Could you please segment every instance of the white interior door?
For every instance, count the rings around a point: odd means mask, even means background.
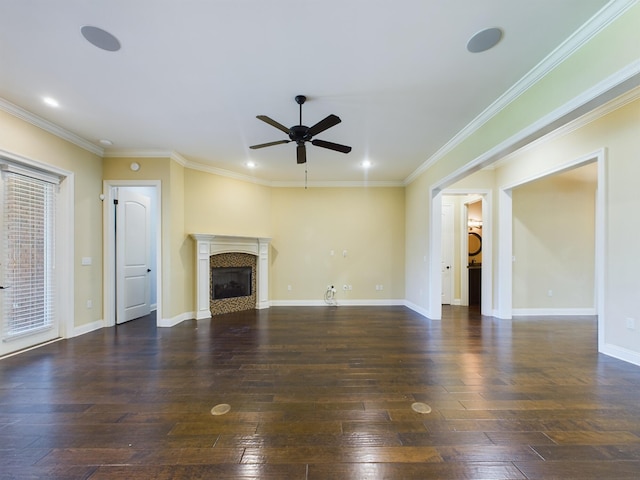
[[[116,322],[121,323],[150,314],[150,198],[125,188],[120,188],[118,192],[118,205],[116,211]]]
[[[441,303],[449,305],[452,303],[453,277],[453,260],[454,238],[454,206],[451,204],[443,204],[442,207],[442,268],[442,292]]]
[[[57,306],[55,267],[55,219],[58,184],[57,178],[50,179],[43,173],[35,173],[33,178],[30,170],[4,164],[0,181],[0,280],[0,356],[37,345],[59,337],[60,333],[59,319],[56,314]]]

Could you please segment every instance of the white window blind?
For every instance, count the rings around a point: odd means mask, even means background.
[[[3,182],[2,195],[3,199],[2,252],[2,285],[7,287],[3,293],[3,340],[6,341],[51,328],[55,320],[54,313],[54,245],[55,199],[57,188],[57,179],[50,180],[38,173],[30,177],[19,169],[3,167]]]

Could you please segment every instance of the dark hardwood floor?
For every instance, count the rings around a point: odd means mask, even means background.
[[[169,329],[155,329],[153,317],[58,342],[0,361],[0,478],[183,479],[636,479],[640,478],[640,368],[596,353],[596,320],[591,317],[533,318],[508,321],[479,316],[478,312],[460,307],[445,307],[443,321],[430,321],[403,307],[281,307],[217,316],[210,320],[188,321]],[[414,401],[432,406],[432,413],[422,414],[412,411]],[[230,413],[212,416],[212,407],[229,403]]]

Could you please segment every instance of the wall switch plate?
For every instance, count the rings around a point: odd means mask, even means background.
[[[87,266],[92,264],[92,258],[90,257],[82,257],[81,262],[81,263],[83,266]]]
[[[626,320],[626,328],[630,330],[635,330],[635,319],[630,317],[627,317]]]

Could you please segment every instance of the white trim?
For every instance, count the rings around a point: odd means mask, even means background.
[[[37,349],[41,347],[61,341],[64,338],[59,337],[24,349],[23,349],[6,354],[7,355],[0,356],[0,361],[11,357],[16,356],[29,351]]]
[[[498,189],[498,237],[497,260],[497,301],[495,307],[495,316],[500,319],[512,319],[513,261],[513,232],[512,193],[510,189]]]
[[[157,327],[172,327],[181,323],[187,320],[195,320],[195,312],[185,312],[171,318],[163,318],[157,317],[157,321],[156,323]]]
[[[587,308],[512,308],[512,317],[523,316],[596,316],[596,308],[592,307]]]
[[[306,186],[309,188],[332,188],[336,187],[343,188],[374,188],[397,187],[404,187],[405,185],[403,181],[319,181],[315,182],[311,181],[306,184],[300,181],[287,182],[283,181],[275,181],[270,182],[269,186],[279,188],[303,188]]]
[[[406,306],[406,301],[402,299],[342,299],[336,298],[337,305],[327,304],[324,300],[272,300],[270,303],[272,307],[286,307],[309,306],[389,306]]]
[[[104,155],[104,149],[73,133],[18,106],[0,97],[0,109],[18,118],[31,124],[60,138],[76,145],[90,152],[100,156]]]
[[[420,306],[409,301],[405,300],[404,305],[408,308],[426,318],[432,320],[442,320],[439,318],[433,318],[429,317],[429,313],[427,310]]]
[[[616,98],[598,107],[584,115],[564,125],[522,147],[516,152],[511,153],[491,164],[488,168],[495,169],[510,161],[514,155],[519,155],[538,147],[540,144],[548,142],[577,130],[630,103],[640,98],[640,87],[635,87]]]
[[[104,320],[98,320],[93,322],[75,327],[70,337],[76,337],[82,335],[104,328]]]
[[[543,78],[572,54],[583,46],[602,30],[622,15],[638,1],[636,0],[622,0],[610,2],[532,69],[471,122],[461,130],[405,179],[403,183],[409,185],[430,167],[445,156],[471,136],[492,118],[498,114],[521,95]],[[591,90],[584,93],[581,105],[603,94],[590,94]],[[617,78],[619,74],[615,74],[600,84],[607,84],[608,80]],[[618,73],[623,73],[624,69]]]
[[[609,356],[635,365],[640,366],[640,353],[615,345],[604,343],[600,349],[598,350],[602,353]]]
[[[442,315],[441,295],[442,289],[442,275],[441,271],[442,245],[442,192],[435,189],[430,189],[431,209],[429,227],[430,234],[429,238],[428,253],[429,262],[428,269],[428,277],[429,287],[427,291],[428,307],[428,318],[440,320]]]
[[[405,187],[404,181],[319,181],[315,182],[293,181],[271,181],[213,166],[190,161],[186,159],[176,152],[157,150],[134,150],[109,150],[104,153],[104,158],[170,158],[186,168],[246,182],[276,188],[304,188],[305,186],[309,188],[346,188],[351,187],[355,188],[394,187]]]

